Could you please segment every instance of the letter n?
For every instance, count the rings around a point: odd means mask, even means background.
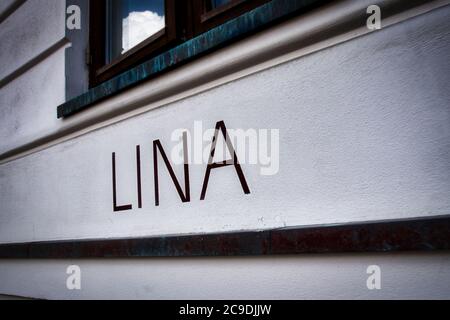
[[[212,169],[220,168],[232,165],[234,166],[242,187],[245,194],[250,194],[250,190],[247,183],[243,172],[232,143],[227,131],[224,121],[221,121],[216,124],[215,133],[212,141],[210,154],[205,176],[200,200],[204,200],[205,198],[209,180]],[[221,161],[223,162],[213,163],[219,132],[219,129],[225,139],[226,145],[230,154],[232,157],[232,159]]]
[[[169,172],[171,178],[181,199],[183,203],[190,202],[190,193],[189,170],[188,156],[187,141],[187,134],[185,131],[183,134],[183,142],[184,164],[185,191],[184,193],[177,179],[173,169],[163,148],[159,140],[155,140],[153,143],[154,172],[155,199],[155,205],[159,207],[159,185],[158,162],[158,149]]]

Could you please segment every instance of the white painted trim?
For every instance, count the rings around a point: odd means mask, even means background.
[[[400,0],[344,0],[334,2],[307,14],[297,17],[204,57],[108,99],[89,109],[61,121],[61,127],[50,129],[46,132],[41,132],[35,140],[0,155],[0,165],[42,150],[71,139],[177,101],[281,64],[367,34],[374,31],[368,30],[365,25],[361,26],[361,21],[365,21],[366,9],[369,5],[376,4],[383,8],[390,8],[400,5],[407,5],[410,1]],[[390,15],[383,19],[383,30],[392,25],[450,4],[450,0],[436,0]]]

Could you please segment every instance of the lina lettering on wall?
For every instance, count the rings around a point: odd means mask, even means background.
[[[224,121],[221,121],[216,124],[214,135],[212,139],[208,162],[203,182],[200,200],[205,200],[209,181],[212,170],[230,166],[234,166],[236,173],[241,185],[242,189],[245,194],[250,194],[250,190],[232,142],[229,135],[226,127]],[[173,183],[182,202],[186,203],[191,201],[188,153],[187,132],[183,132],[183,138],[184,176],[184,191],[174,171],[160,140],[153,141],[153,158],[154,180],[154,190],[155,206],[160,206],[159,185],[159,168],[158,155],[161,155]],[[117,187],[116,164],[116,152],[112,153],[112,178],[113,200],[113,212],[119,212],[133,209],[132,204],[119,205],[117,202]],[[138,209],[143,207],[142,195],[141,151],[141,150],[139,144],[136,148],[136,169],[137,197]],[[216,148],[218,140],[221,135],[232,158],[218,162],[214,162],[214,157],[216,153]]]

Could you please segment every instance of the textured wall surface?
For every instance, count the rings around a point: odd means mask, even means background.
[[[65,26],[65,1],[45,0],[31,0],[24,3],[8,16],[0,25],[0,62],[0,149],[1,153],[14,147],[21,146],[24,142],[32,140],[36,134],[49,127],[56,126],[57,122],[54,116],[55,107],[65,100],[64,44]]]
[[[15,0],[4,0],[0,2],[0,14],[2,14],[15,2],[17,1]]]
[[[64,1],[44,0],[33,0],[26,2],[7,19],[2,23],[0,31],[0,37],[2,41],[2,46],[0,52],[0,59],[2,62],[0,66],[0,78],[13,72],[32,59],[38,54],[43,52],[64,37],[64,27],[65,7]]]
[[[448,214],[450,207],[450,59],[450,10],[447,6],[384,29],[240,79],[100,129],[15,160],[0,165],[0,243],[31,241],[137,236],[208,232],[441,215]],[[53,261],[0,261],[0,293],[37,298],[404,298],[450,298],[449,253],[378,255],[312,255],[285,257]],[[29,0],[3,21],[0,29],[1,57],[0,81],[0,152],[18,146],[51,127],[61,125],[56,118],[56,106],[64,101],[64,7],[61,1]],[[251,192],[245,196],[232,167],[213,171],[205,201],[199,201],[206,165],[191,165],[191,202],[182,204],[165,169],[160,169],[161,205],[154,207],[152,140],[160,139],[167,152],[176,144],[170,140],[173,129],[192,129],[196,120],[202,120],[204,129],[213,129],[217,121],[224,120],[228,128],[280,129],[280,172],[273,176],[260,176],[260,166],[242,164]],[[132,203],[135,209],[119,214],[112,212],[111,152],[117,154],[118,204]],[[144,209],[136,209],[135,147],[141,144]],[[65,288],[66,269],[69,264],[79,264],[83,273],[83,290],[74,293]],[[376,263],[382,268],[383,290],[370,292],[366,287],[366,267]],[[23,44],[15,46],[13,34],[23,38]],[[23,16],[32,16],[37,14],[29,26]],[[182,178],[182,167],[178,166],[175,173]],[[48,47],[55,50],[41,55]]]
[[[413,254],[347,255],[317,255],[239,258],[155,259],[52,261],[38,260],[25,263],[18,261],[0,262],[0,291],[13,295],[52,299],[254,299],[448,299],[450,294],[448,287],[450,276],[450,254]],[[81,267],[81,290],[66,290],[66,269],[71,263]],[[368,290],[366,284],[368,276],[366,272],[368,266],[376,264],[381,268],[381,290]]]

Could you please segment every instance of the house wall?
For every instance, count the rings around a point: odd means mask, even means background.
[[[333,16],[345,19],[353,12],[360,12],[368,2],[343,1],[287,22],[202,58],[105,101],[88,111],[65,120],[56,120],[56,107],[65,101],[65,50],[70,50],[69,40],[65,38],[65,5],[63,1],[45,0],[28,0],[7,16],[0,25],[0,197],[0,243],[9,243],[71,239],[89,239],[219,232],[447,215],[450,208],[450,94],[448,88],[450,77],[450,7],[446,1],[432,1],[427,5],[389,17],[380,31],[370,32],[362,26],[304,46],[295,40],[263,56],[259,64],[236,68],[239,59],[244,60],[252,48],[273,47],[289,32],[317,32],[316,22],[324,28]],[[0,293],[35,298],[173,298],[177,299],[238,298],[307,298],[450,298],[450,252],[414,253],[316,255],[226,258],[50,260],[0,260]],[[280,168],[276,175],[261,176],[261,167],[244,163],[243,169],[251,191],[250,196],[244,194],[232,167],[214,171],[205,201],[199,200],[206,165],[191,165],[191,202],[182,204],[166,172],[161,170],[161,204],[154,205],[152,140],[160,139],[167,152],[177,143],[170,140],[173,129],[185,128],[193,132],[195,121],[202,121],[203,129],[211,129],[222,119],[228,128],[279,129]],[[119,214],[112,211],[111,154],[117,155],[118,202],[133,204],[134,210]],[[135,145],[142,146],[143,208],[137,209],[135,181]],[[66,267],[73,264],[80,265],[82,272],[82,291],[71,291],[66,288]],[[382,290],[368,290],[366,268],[374,263],[382,269]],[[170,88],[175,83],[188,82],[199,69],[206,75],[202,81]],[[182,166],[176,166],[177,177],[182,177]],[[224,66],[213,75],[207,70]],[[164,94],[150,95],[169,87]]]

